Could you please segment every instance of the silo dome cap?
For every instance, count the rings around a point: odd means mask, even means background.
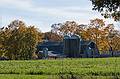
[[[75,34],[71,35],[72,36],[68,35],[66,35],[65,34],[64,39],[81,39],[81,37],[79,35]]]
[[[65,39],[70,39],[70,36],[69,35],[65,35],[64,38]]]
[[[73,39],[80,39],[81,37],[79,35],[75,34],[70,37]]]

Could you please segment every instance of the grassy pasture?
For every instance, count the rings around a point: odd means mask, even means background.
[[[120,77],[120,59],[119,57],[117,58],[84,58],[66,59],[59,59],[53,60],[55,59],[49,60],[18,60],[4,61],[0,61],[0,79],[59,79],[59,78],[61,75],[65,77],[65,78],[69,78],[67,76],[71,75],[71,74],[75,76],[80,78],[81,79],[112,79],[116,78],[119,79]]]

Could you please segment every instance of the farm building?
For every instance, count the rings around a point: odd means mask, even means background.
[[[81,40],[79,36],[75,35],[70,36],[66,35],[68,36],[64,36],[64,38],[63,42],[64,46],[63,50],[65,55],[68,57],[80,57],[80,49],[81,47],[80,42]]]
[[[80,44],[81,45],[80,54],[81,57],[98,57],[99,55],[99,51],[96,44],[94,42],[90,41],[81,41]]]
[[[64,49],[63,47],[64,52],[67,57],[74,57],[72,58],[81,57],[96,57],[100,54],[99,53],[97,46],[94,42],[90,41],[81,40],[83,39],[77,35],[73,35],[71,36],[65,36],[64,39],[63,44],[64,42]]]
[[[45,41],[41,43],[37,46],[37,48],[39,51],[43,51],[45,47],[46,49],[47,47],[48,51],[53,51],[55,53],[63,53],[63,42],[59,42],[49,41]]]
[[[46,59],[45,55],[46,57],[46,52],[47,50],[47,55],[49,58],[54,57],[52,58],[57,58],[63,56],[63,42],[60,42],[50,41],[47,40],[43,42],[39,44],[38,43],[37,50],[38,51],[40,52],[37,52],[43,56],[42,58],[43,58],[45,57]]]
[[[38,45],[37,47],[38,51],[42,52],[42,50],[44,54],[44,49],[48,49],[45,51],[48,51],[48,58],[50,54],[51,55],[58,57],[68,57],[72,58],[85,57],[96,57],[100,54],[99,53],[97,46],[94,42],[90,41],[86,41],[81,39],[80,37],[76,35],[71,35],[73,36],[64,36],[64,40],[62,42],[48,41],[50,40],[46,41],[45,41],[39,44]]]

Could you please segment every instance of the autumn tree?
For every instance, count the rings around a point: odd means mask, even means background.
[[[8,29],[4,29],[3,32],[4,39],[2,43],[3,43],[4,49],[7,51],[3,54],[6,56],[10,59],[30,59],[32,58],[32,54],[35,52],[37,43],[40,42],[42,37],[41,36],[41,32],[40,32],[33,26],[29,26],[27,27],[24,22],[18,20],[14,20],[16,21],[11,22],[11,24],[6,27]]]
[[[10,30],[10,35],[7,40],[5,40],[6,45],[5,43],[5,45],[7,48],[6,47],[7,53],[5,53],[6,56],[11,59],[19,59],[19,57],[17,56],[19,56],[21,51],[19,50],[21,49],[20,46],[21,45],[23,44],[21,42],[25,32],[26,28],[25,24],[21,21],[16,20],[12,22],[10,23],[12,24],[8,25],[9,32]]]
[[[40,42],[42,41],[43,36],[40,31],[39,33],[36,28],[33,26],[29,26],[26,31],[25,37],[26,47],[27,49],[26,50],[27,52],[25,53],[27,53],[25,57],[27,56],[27,58],[31,59],[31,58],[34,52],[35,54],[36,50],[36,45]],[[24,55],[24,54],[23,53],[23,55]]]
[[[107,41],[103,42],[107,45],[105,46],[109,48],[108,49],[113,56],[114,51],[120,51],[120,32],[119,31],[114,29],[115,26],[112,24],[108,24],[107,27],[104,28],[104,30],[106,34],[105,33],[105,38],[103,38]]]
[[[63,36],[53,32],[45,32],[44,34],[44,38],[45,40],[56,41],[62,41],[63,40]]]
[[[63,35],[68,35],[80,33],[83,28],[78,24],[74,21],[67,21],[64,23],[53,24],[52,27],[51,25],[52,29],[51,31],[54,33],[58,33],[57,34],[61,35],[65,36]]]
[[[5,35],[4,37],[4,30],[3,32],[4,27],[3,27],[1,28],[0,29],[0,56],[2,56],[3,55],[5,51],[3,41],[4,43],[5,37],[4,39]]]
[[[115,30],[114,27],[116,27],[112,24],[105,25],[105,22],[101,19],[97,19],[99,18],[91,20],[90,19],[90,23],[86,29],[87,30],[82,31],[82,34],[81,34],[84,39],[87,40],[91,40],[95,42],[98,47],[100,51],[110,51],[112,53],[114,51],[119,51],[119,43],[120,45],[119,41],[120,41],[119,35],[119,31]]]
[[[7,44],[7,40],[8,40],[11,34],[11,32],[8,27],[3,27],[2,29],[1,27],[0,34],[0,55],[3,56],[5,56],[3,55],[9,51],[7,50],[8,48]]]
[[[120,0],[89,0],[92,2],[93,6],[93,10],[97,10],[102,13],[102,15],[106,18],[111,18],[111,17],[116,21],[120,21]]]

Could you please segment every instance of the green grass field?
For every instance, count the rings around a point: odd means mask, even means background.
[[[4,61],[0,61],[0,79],[60,79],[60,75],[61,76],[67,79],[68,77],[73,75],[79,79],[119,79],[120,77],[120,58],[79,58],[77,59],[68,59],[46,60],[20,60]]]

